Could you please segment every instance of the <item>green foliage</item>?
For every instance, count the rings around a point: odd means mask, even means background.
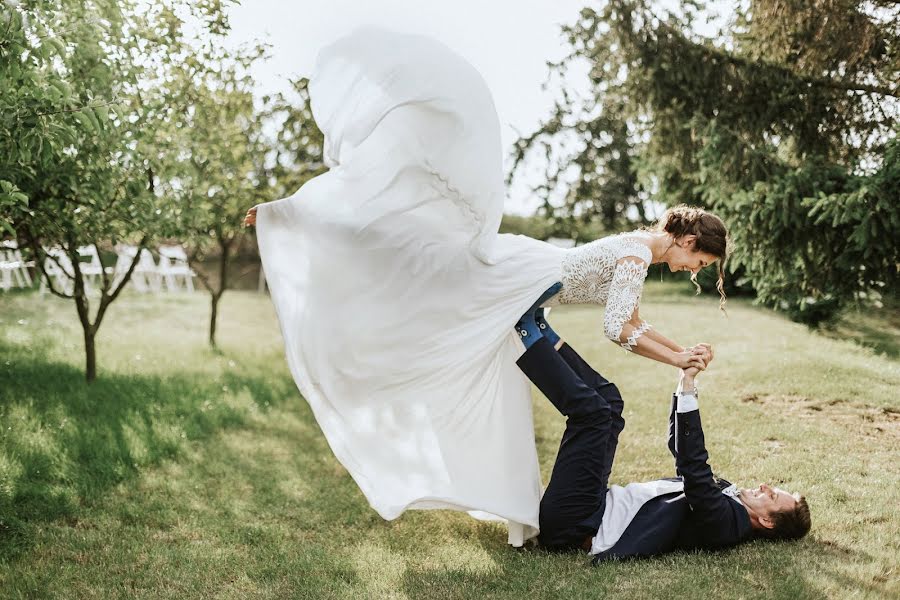
[[[227,28],[219,0],[194,4],[171,0],[161,0],[148,6],[133,0],[59,0],[48,2],[3,3],[0,7],[0,22],[6,22],[6,34],[0,41],[0,85],[4,91],[0,107],[0,179],[17,187],[15,192],[5,191],[0,222],[9,224],[42,270],[47,247],[61,247],[74,265],[71,294],[51,286],[52,293],[72,298],[84,329],[87,380],[96,377],[94,339],[106,311],[128,281],[130,273],[116,282],[104,272],[99,301],[91,300],[79,264],[78,247],[90,245],[108,248],[122,240],[142,247],[155,237],[175,233],[171,195],[166,195],[180,157],[172,151],[166,125],[177,115],[183,98],[173,91],[173,70],[188,62],[193,50],[184,25],[189,18],[207,26],[209,35],[223,35]],[[26,205],[16,193],[28,197]]]
[[[871,300],[879,307],[882,294],[897,289],[897,266],[900,262],[900,247],[894,242],[900,235],[900,209],[897,204],[900,182],[900,144],[896,138],[889,144],[880,169],[872,175],[854,175],[839,167],[812,163],[790,170],[768,182],[757,182],[751,189],[739,191],[713,202],[729,220],[736,248],[733,260],[753,274],[760,299],[788,311],[793,319],[812,325],[832,319],[847,301],[855,298]]]
[[[545,217],[539,214],[527,216],[504,214],[499,229],[500,233],[509,233],[525,235],[536,239],[545,240],[552,237],[573,240],[577,243],[584,243],[598,238],[609,233],[598,220],[583,220],[557,216]]]
[[[17,237],[41,267],[48,247],[60,247],[75,265],[71,295],[52,287],[54,294],[72,297],[84,328],[88,381],[95,377],[93,340],[108,307],[128,282],[128,275],[116,282],[104,273],[98,301],[90,296],[78,263],[78,247],[92,245],[105,252],[121,241],[142,247],[165,238],[188,239],[194,255],[201,258],[214,246],[222,257],[219,297],[226,286],[227,256],[240,235],[242,217],[249,206],[287,194],[283,191],[316,173],[314,155],[321,151],[321,135],[312,123],[304,81],[296,83],[297,104],[282,95],[256,106],[248,69],[265,55],[262,45],[230,51],[224,41],[229,29],[225,0],[159,0],[149,4],[135,0],[56,0],[0,3],[0,172],[0,228]],[[266,126],[285,128],[278,136],[267,135]]]
[[[556,147],[572,136],[582,141],[573,154],[549,152],[548,182],[555,187],[559,173],[577,172],[582,179],[619,172],[614,157],[591,148],[616,149],[619,159],[627,154],[633,179],[619,189],[590,187],[575,181],[556,213],[611,220],[599,207],[617,205],[616,211],[651,192],[653,201],[706,205],[726,220],[734,241],[734,279],[748,279],[763,302],[788,311],[792,317],[812,325],[828,319],[851,301],[877,299],[880,293],[896,291],[899,259],[895,240],[900,238],[900,203],[897,190],[896,127],[900,73],[900,7],[890,2],[747,0],[741,13],[715,41],[693,34],[692,23],[704,14],[705,1],[688,2],[671,15],[644,0],[610,0],[595,8],[585,8],[575,23],[563,29],[572,53],[555,68],[560,77],[574,64],[587,62],[594,91],[585,100],[562,102],[537,132],[519,141],[516,157],[520,163],[527,152]]]
[[[232,52],[213,46],[193,56],[177,76],[188,93],[181,118],[169,124],[175,152],[185,157],[174,177],[178,185],[174,192],[178,221],[188,240],[196,259],[202,259],[211,251],[220,251],[236,242],[244,232],[242,221],[247,209],[257,204],[289,195],[310,178],[322,172],[321,153],[324,140],[312,117],[306,79],[293,82],[293,93],[264,97],[259,107],[254,97],[254,83],[249,73],[250,66],[266,57],[263,45]],[[274,137],[267,130],[278,130]]]
[[[266,177],[274,184],[272,197],[276,198],[285,197],[295,192],[306,181],[325,171],[325,166],[322,160],[324,148],[324,136],[313,119],[308,85],[310,80],[304,78],[291,81],[291,90],[289,94],[281,93],[264,97],[261,117],[269,121],[277,130],[277,134],[269,154],[265,169]]]
[[[504,214],[501,221],[499,228],[500,233],[506,233],[522,235],[542,240],[546,240],[550,235],[552,225],[548,220],[537,215],[533,216],[527,216]]]
[[[0,226],[8,235],[15,235],[12,220],[10,216],[15,212],[25,210],[28,204],[28,196],[24,193],[14,184],[5,180],[0,180],[0,215],[4,216],[0,222]]]

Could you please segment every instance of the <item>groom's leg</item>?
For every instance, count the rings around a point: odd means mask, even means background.
[[[559,348],[558,353],[572,369],[584,382],[592,387],[609,402],[611,414],[610,428],[603,471],[604,477],[608,480],[614,461],[619,436],[626,424],[622,415],[624,406],[623,400],[618,388],[595,370],[567,343],[563,343]]]
[[[523,371],[567,419],[566,425],[551,478],[540,504],[540,542],[551,549],[571,549],[581,547],[587,537],[595,535],[603,515],[608,476],[606,455],[608,451],[611,420],[611,411],[608,399],[583,381],[561,357],[547,340],[542,338],[528,349],[517,363]]]

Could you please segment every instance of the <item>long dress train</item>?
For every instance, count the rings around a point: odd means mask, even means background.
[[[305,184],[291,197],[258,206],[258,244],[284,339],[290,370],[338,460],[346,467],[373,508],[387,520],[410,508],[438,508],[471,511],[478,517],[497,516],[510,522],[509,542],[518,545],[537,532],[541,483],[533,433],[530,384],[515,364],[523,349],[512,328],[519,315],[560,276],[561,249],[530,238],[496,233],[505,201],[499,122],[488,88],[474,68],[443,45],[423,37],[369,29],[356,32],[321,51],[310,86],[314,117],[326,136],[325,159],[331,170]]]

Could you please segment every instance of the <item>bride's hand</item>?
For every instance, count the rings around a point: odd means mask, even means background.
[[[705,353],[698,353],[690,349],[686,350],[675,354],[673,365],[681,369],[696,368],[701,371],[705,370],[706,366]]]
[[[249,209],[244,217],[243,224],[245,227],[254,226],[256,225],[256,221],[257,207],[255,206]]]
[[[696,355],[702,355],[704,362],[707,366],[713,360],[714,356],[713,350],[711,344],[705,343],[701,343],[684,349],[686,351],[691,352]]]

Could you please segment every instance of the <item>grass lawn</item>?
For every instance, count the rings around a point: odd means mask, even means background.
[[[715,345],[717,361],[701,379],[701,406],[713,470],[734,482],[750,486],[765,481],[806,494],[813,513],[813,532],[798,544],[753,543],[719,554],[676,554],[656,559],[590,567],[588,557],[509,549],[504,527],[445,511],[410,511],[394,522],[384,522],[370,509],[344,469],[337,463],[288,373],[272,306],[266,296],[230,291],[221,302],[220,353],[205,347],[208,296],[150,298],[126,294],[112,306],[98,338],[99,381],[88,387],[83,381],[81,335],[73,305],[57,299],[18,294],[0,296],[0,598],[604,598],[900,598],[900,364],[892,353],[881,354],[842,339],[819,336],[768,311],[732,300],[727,319],[718,313],[715,298],[694,298],[666,285],[649,284],[641,312],[658,329],[683,342],[709,341]],[[613,475],[614,484],[671,475],[673,467],[664,445],[669,396],[676,380],[675,370],[628,354],[602,338],[602,312],[594,307],[568,307],[550,315],[556,329],[624,392],[626,425]],[[563,420],[537,391],[534,398],[538,448],[546,480],[554,459]]]

